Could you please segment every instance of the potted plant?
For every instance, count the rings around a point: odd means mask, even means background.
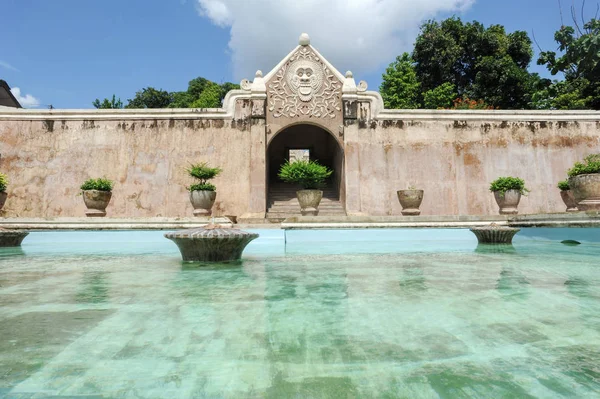
[[[568,182],[571,189],[579,210],[585,211],[588,210],[600,210],[600,154],[591,154],[586,157],[583,163],[577,161],[572,168],[568,170]]]
[[[106,208],[110,201],[112,194],[113,182],[105,178],[98,178],[96,179],[90,178],[83,183],[80,187],[83,196],[84,202],[88,210],[85,212],[87,217],[102,217],[106,216]]]
[[[6,175],[2,173],[0,173],[0,209],[2,209],[6,201],[7,197],[6,189],[7,189],[8,184],[8,180]]]
[[[570,188],[568,180],[563,180],[558,183],[558,187],[560,190],[560,194],[562,199],[566,206],[566,212],[578,212],[577,203],[575,200],[574,196]]]
[[[424,191],[417,189],[413,186],[409,186],[408,189],[402,190],[398,190],[397,193],[398,199],[402,207],[402,215],[413,216],[418,216],[421,212],[419,208],[423,199]]]
[[[296,193],[300,206],[302,216],[310,215],[314,216],[318,215],[318,207],[323,195],[323,191],[319,189],[325,184],[325,180],[334,172],[325,166],[315,161],[298,160],[293,162],[288,161],[281,166],[278,176],[283,181],[287,183],[297,184],[301,186],[303,190],[298,190]]]
[[[499,214],[517,214],[518,210],[517,208],[522,194],[523,195],[530,191],[525,186],[524,180],[517,177],[500,177],[491,183],[490,189],[494,194],[495,199],[499,207]]]
[[[212,214],[212,210],[216,197],[216,189],[214,185],[208,182],[220,174],[223,169],[210,167],[206,162],[201,162],[203,163],[192,164],[186,169],[189,175],[198,181],[197,183],[191,185],[188,189],[190,192],[190,200],[194,209],[193,214],[196,216],[209,216]]]

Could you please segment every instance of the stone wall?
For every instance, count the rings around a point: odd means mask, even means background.
[[[498,208],[489,189],[490,182],[500,176],[515,176],[523,178],[531,193],[522,199],[519,208],[521,213],[563,212],[565,208],[556,185],[558,181],[566,178],[566,171],[578,160],[591,153],[600,152],[600,113],[581,113],[503,112],[495,111],[463,113],[444,111],[413,113],[396,111],[387,115],[386,119],[366,122],[352,121],[345,126],[347,213],[375,215],[399,215],[401,210],[395,191],[413,186],[425,190],[421,211],[425,215],[474,215],[497,214]]]
[[[84,111],[0,110],[0,170],[10,176],[9,197],[1,215],[31,217],[83,216],[85,208],[78,188],[86,178],[106,176],[116,182],[108,214],[113,217],[192,216],[192,210],[185,187],[193,182],[184,171],[188,163],[204,161],[223,168],[223,174],[214,181],[218,191],[215,214],[264,216],[268,186],[266,168],[267,144],[275,131],[261,115],[260,108],[239,100],[233,110],[156,110]],[[497,111],[463,112],[437,111],[417,112],[384,110],[371,119],[369,110],[360,109],[355,119],[346,118],[339,127],[323,126],[343,147],[343,165],[341,191],[348,214],[399,215],[401,210],[395,191],[412,185],[426,191],[421,209],[424,215],[474,215],[497,214],[497,207],[488,188],[491,181],[500,176],[510,175],[524,178],[532,193],[521,201],[520,213],[558,212],[565,211],[555,184],[566,176],[566,170],[589,153],[600,152],[600,112],[519,112]],[[301,134],[301,125],[293,128]]]
[[[3,211],[4,216],[50,217],[59,216],[83,216],[85,209],[78,186],[89,177],[106,177],[115,181],[112,199],[107,211],[111,217],[193,216],[186,187],[192,183],[185,170],[190,163],[204,161],[223,168],[223,173],[214,180],[218,193],[214,209],[217,215],[245,213],[248,207],[250,158],[250,129],[248,125],[222,119],[160,119],[153,115],[147,115],[147,119],[129,119],[125,116],[114,120],[95,119],[71,120],[50,117],[45,120],[0,120],[0,170],[8,174],[10,180],[8,200]]]

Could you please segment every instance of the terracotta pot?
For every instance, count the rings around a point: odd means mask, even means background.
[[[323,191],[319,190],[314,190],[300,190],[296,192],[297,196],[301,209],[301,214],[304,216],[317,216],[319,211],[318,212],[318,207],[323,195]]]
[[[401,190],[397,191],[398,199],[402,207],[402,215],[410,216],[411,215],[415,216],[420,215],[421,212],[419,208],[423,199],[424,191],[422,190],[408,189],[406,190]]]
[[[578,212],[579,210],[577,207],[577,203],[571,190],[561,190],[560,193],[561,197],[567,208],[566,207],[566,212]]]
[[[6,201],[7,197],[7,193],[5,192],[0,192],[0,209],[2,209]]]
[[[196,216],[210,216],[212,213],[212,208],[215,202],[216,198],[216,191],[199,190],[197,191],[190,191],[190,200],[194,209],[193,213],[195,217]]]
[[[82,193],[85,205],[89,209],[85,212],[87,217],[103,217],[107,215],[105,210],[109,203],[112,195],[112,191],[87,190],[83,190]]]
[[[494,191],[494,196],[497,203],[499,207],[499,213],[511,215],[512,214],[518,214],[518,209],[517,209],[521,196],[520,191],[512,189],[506,191],[503,196],[499,191]]]
[[[600,211],[600,173],[593,174],[584,174],[568,178],[570,188],[573,193],[578,209],[584,211],[593,210]]]

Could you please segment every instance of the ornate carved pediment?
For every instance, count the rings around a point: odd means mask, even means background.
[[[334,119],[341,111],[342,82],[312,48],[307,45],[302,45],[293,53],[268,82],[267,88],[268,108],[274,118],[285,117],[291,118],[304,116],[306,117]]]

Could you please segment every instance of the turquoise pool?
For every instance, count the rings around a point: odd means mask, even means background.
[[[479,248],[469,230],[429,229],[388,229],[384,230],[287,231],[262,229],[260,238],[249,245],[240,263],[216,265],[183,264],[176,246],[158,231],[98,232],[38,232],[26,238],[21,249],[0,249],[0,398],[289,398],[560,398],[600,397],[600,229],[522,229],[511,248]],[[568,238],[583,244],[570,247],[559,242]]]

